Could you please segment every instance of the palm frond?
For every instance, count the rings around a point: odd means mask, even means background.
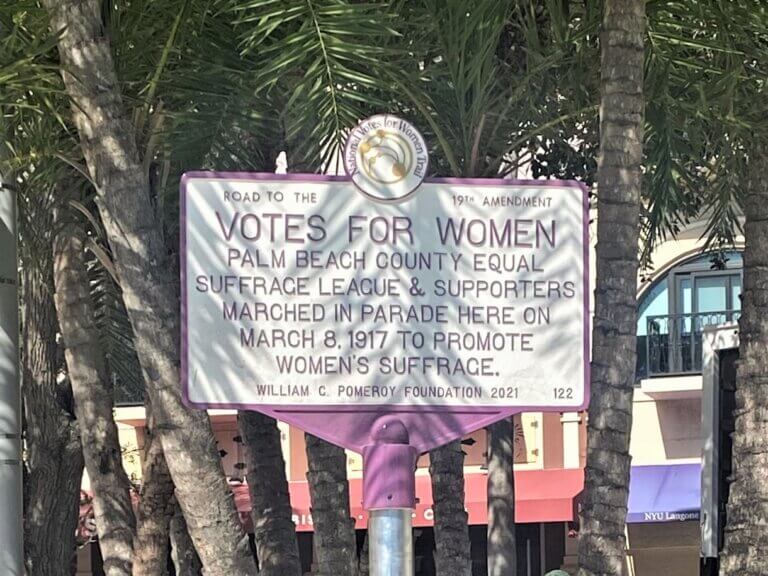
[[[644,215],[643,262],[647,264],[652,250],[658,242],[676,234],[681,226],[693,218],[705,217],[707,224],[705,235],[708,247],[732,246],[740,229],[742,179],[746,173],[743,163],[748,156],[751,143],[768,135],[764,91],[768,50],[768,15],[765,4],[753,1],[726,4],[713,0],[692,3],[655,0],[648,3],[648,53],[646,67],[646,197],[647,209]]]
[[[133,342],[133,331],[123,301],[120,289],[105,263],[104,258],[107,250],[91,238],[87,263],[94,317],[95,322],[100,333],[109,372],[113,380],[115,405],[142,404],[144,396],[144,379]]]
[[[373,109],[385,104],[375,95],[384,88],[380,71],[392,53],[387,43],[395,33],[388,23],[389,6],[382,2],[361,3],[344,0],[233,0],[229,9],[236,15],[243,56],[257,58],[261,65],[256,74],[256,83],[271,98],[281,102],[286,139],[290,142],[291,164],[298,169],[327,167],[336,160],[346,132]]]
[[[406,92],[422,124],[426,121],[437,141],[434,165],[438,173],[469,176],[502,176],[517,169],[520,158],[537,157],[543,149],[560,150],[579,148],[585,120],[596,105],[594,58],[596,33],[599,14],[593,9],[555,1],[532,3],[520,1],[441,2],[425,0],[408,4],[407,18],[403,18],[403,36],[413,45],[423,47],[414,51],[413,63],[402,62],[399,67],[412,73],[402,82],[410,87]],[[554,166],[539,173],[557,176]]]
[[[44,12],[34,3],[29,0],[20,0],[12,6],[8,3],[0,7],[0,105],[6,112],[11,109],[20,108],[36,111],[37,107],[27,102],[25,96],[31,92],[52,98],[63,93],[58,65],[55,57],[57,37],[47,32]],[[48,106],[49,113],[55,108]],[[43,99],[42,104],[48,103]]]

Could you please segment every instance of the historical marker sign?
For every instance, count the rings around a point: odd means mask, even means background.
[[[410,535],[410,510],[415,507],[414,469],[419,454],[513,413],[528,410],[577,410],[587,405],[589,341],[588,296],[588,208],[586,190],[576,183],[449,179],[425,180],[428,164],[427,144],[411,124],[388,114],[366,119],[351,131],[343,156],[347,177],[230,173],[190,173],[183,176],[181,194],[182,338],[182,377],[186,402],[200,408],[242,408],[262,411],[344,447],[364,454],[364,508],[371,510],[372,558],[387,548],[387,571],[402,573],[409,564],[409,536],[396,544],[381,533],[378,521],[400,524],[397,534]]]
[[[399,410],[408,408],[449,410],[576,409],[585,405],[589,349],[586,191],[576,183],[490,180],[432,180],[407,193],[401,202],[377,201],[348,178],[290,175],[189,173],[182,185],[183,283],[183,364],[188,401],[199,407],[234,407]],[[394,170],[417,169],[419,159],[406,157]]]

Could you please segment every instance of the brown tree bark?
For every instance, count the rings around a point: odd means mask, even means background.
[[[57,325],[53,294],[53,280],[50,274],[50,252],[36,263],[29,262],[22,268],[21,279],[23,309],[22,332],[23,407],[25,428],[24,544],[26,569],[29,575],[69,576],[76,547],[76,531],[79,515],[80,490],[83,468],[83,459],[78,428],[74,413],[72,393],[68,380],[59,377],[60,358],[56,341]]]
[[[151,201],[147,176],[142,169],[131,125],[125,116],[109,42],[102,27],[101,2],[97,0],[45,0],[53,29],[58,33],[58,45],[64,83],[73,104],[72,111],[88,169],[97,189],[98,202],[135,338],[135,344],[157,421],[157,431],[189,530],[208,575],[234,576],[256,574],[256,568],[247,537],[241,527],[219,457],[210,423],[205,412],[188,409],[182,402],[179,367],[180,357],[180,320],[177,282]]]
[[[248,484],[251,504],[251,513],[260,574],[264,576],[302,576],[295,527],[292,518],[292,511],[279,430],[275,419],[257,412],[241,411],[238,416],[238,422],[245,448]]]
[[[358,560],[358,576],[369,576],[370,572],[369,553],[369,535],[367,531],[366,532],[364,539],[362,548],[361,548]]]
[[[488,470],[487,485],[488,515],[487,538],[487,560],[488,576],[515,576],[517,572],[515,525],[514,446],[514,420],[510,417],[495,423],[487,428],[488,442],[487,466]]]
[[[632,404],[636,356],[636,285],[637,281],[644,101],[643,97],[645,10],[645,0],[606,0],[604,6],[601,48],[600,154],[598,166],[598,197],[596,285],[592,356],[592,374],[584,497],[579,539],[579,575],[621,575],[626,555],[625,528],[630,467],[629,445],[632,421]]]
[[[429,469],[431,478],[433,501],[435,546],[435,561],[438,573],[442,576],[471,576],[471,555],[468,528],[468,517],[464,507],[464,456],[460,441],[457,440],[431,451]]]
[[[167,576],[170,526],[176,505],[174,498],[174,485],[168,469],[159,437],[156,434],[156,423],[151,403],[146,401],[146,419],[143,456],[142,479],[137,512],[137,531],[134,543],[135,557],[133,567],[133,576]]]
[[[346,455],[343,449],[309,434],[305,434],[308,463],[307,477],[310,491],[312,516],[314,527],[313,544],[316,569],[313,573],[317,576],[357,576],[357,559],[355,523],[350,514],[349,490],[346,472],[347,468]]]
[[[732,458],[734,467],[727,508],[724,548],[721,560],[721,573],[725,576],[761,576],[768,573],[768,529],[768,424],[768,341],[768,188],[764,176],[768,153],[768,148],[757,149],[749,161],[749,176],[744,197],[743,208],[745,217],[744,286],[742,294],[742,313],[739,324],[740,342],[736,384],[736,411]]]
[[[113,391],[100,341],[99,331],[93,320],[93,307],[84,255],[84,244],[73,223],[57,222],[58,233],[54,241],[54,268],[55,300],[60,329],[65,347],[66,361],[74,398],[74,408],[79,427],[83,454],[93,493],[93,506],[104,571],[107,576],[131,575],[135,523],[130,494],[130,483],[123,467],[121,450],[113,414]]]
[[[189,535],[184,517],[177,503],[174,508],[174,513],[170,523],[170,535],[171,555],[176,575],[179,576],[199,576],[202,571],[202,565]]]

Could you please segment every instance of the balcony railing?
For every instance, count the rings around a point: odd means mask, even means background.
[[[667,375],[700,373],[702,369],[702,333],[705,328],[738,321],[740,310],[657,316],[648,316],[646,336],[638,336],[638,355],[637,372],[638,378],[642,378]]]

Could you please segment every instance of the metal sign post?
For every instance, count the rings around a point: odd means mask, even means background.
[[[0,511],[0,543],[0,574],[11,576],[21,576],[23,572],[22,489],[19,363],[18,333],[17,252],[15,192],[3,186],[0,178]]]
[[[580,411],[589,397],[589,334],[588,203],[586,190],[576,182],[481,179],[424,179],[428,162],[425,143],[413,126],[390,115],[368,119],[351,132],[343,157],[348,176],[196,172],[185,174],[181,184],[182,379],[185,401],[195,408],[230,408],[258,410],[340,446],[364,455],[364,508],[369,511],[370,570],[376,576],[408,576],[413,573],[411,517],[415,504],[415,463],[418,455],[520,411]]]
[[[394,416],[384,416],[375,423],[371,436],[374,443],[363,450],[364,466],[364,508],[369,511],[369,568],[371,576],[414,576],[414,562],[412,528],[412,514],[415,507],[415,467],[418,454],[415,448],[409,445],[408,430],[400,419]]]
[[[371,576],[414,576],[414,560],[411,509],[375,509],[370,512],[368,525],[369,537],[369,572]]]

